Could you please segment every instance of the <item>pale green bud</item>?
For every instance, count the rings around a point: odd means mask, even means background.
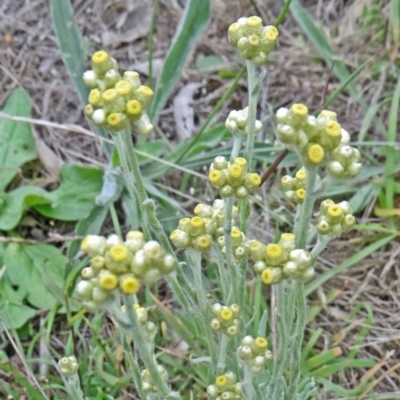
[[[151,133],[154,127],[153,126],[150,121],[149,116],[145,113],[143,113],[139,119],[132,122],[132,126],[134,130],[143,135],[146,136]]]
[[[112,88],[114,87],[116,83],[120,81],[122,78],[118,71],[113,69],[111,69],[106,72],[104,76],[104,80],[105,86],[107,89]]]
[[[266,263],[265,262],[260,260],[260,261],[255,262],[255,264],[253,266],[254,271],[259,274],[263,274],[262,273],[267,267]]]
[[[92,294],[94,286],[93,282],[89,281],[82,280],[76,285],[75,290],[81,300],[88,300],[86,301],[92,300]]]
[[[123,79],[127,81],[132,85],[132,89],[135,90],[137,90],[141,85],[140,76],[139,78],[139,73],[135,71],[125,71],[123,75]]]
[[[234,193],[234,188],[231,186],[227,184],[226,183],[219,191],[219,193],[222,198],[226,198],[232,196]]]
[[[315,271],[314,268],[310,267],[311,268],[308,268],[304,271],[301,274],[301,279],[305,282],[307,282],[313,279],[315,275]]]
[[[69,376],[74,374],[78,371],[79,367],[79,365],[75,356],[71,356],[67,357],[63,357],[63,358],[59,360],[58,364],[60,368],[60,371],[63,376]]]

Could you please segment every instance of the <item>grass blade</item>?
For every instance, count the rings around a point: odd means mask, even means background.
[[[165,105],[175,86],[178,81],[185,62],[196,41],[204,31],[208,22],[210,9],[209,0],[188,0],[185,9],[184,14],[178,27],[169,52],[166,57],[164,64],[156,89],[153,101],[149,113],[154,122],[156,121],[159,114]]]
[[[388,146],[386,152],[386,169],[385,192],[385,207],[388,209],[394,209],[394,186],[395,180],[394,173],[395,169],[396,153],[396,149],[392,146]],[[389,117],[389,122],[387,136],[387,142],[395,144],[396,140],[397,131],[397,127],[400,97],[400,79],[399,79],[396,86],[392,101]],[[394,228],[394,222],[393,218],[389,218],[391,228]]]
[[[340,265],[336,267],[330,269],[326,272],[312,281],[307,285],[305,289],[306,295],[309,295],[311,293],[324,283],[338,274],[344,271],[351,266],[365,258],[375,251],[382,247],[391,241],[396,235],[391,235],[381,239],[370,245],[348,259]]]
[[[57,37],[63,60],[71,80],[76,90],[81,101],[82,105],[86,105],[89,91],[86,87],[82,78],[84,70],[85,54],[82,38],[76,22],[72,6],[70,0],[50,0],[51,10],[51,15],[55,32]],[[106,138],[107,134],[104,130],[91,123],[92,130],[100,137]],[[111,159],[111,146],[104,142],[104,148],[108,158]]]

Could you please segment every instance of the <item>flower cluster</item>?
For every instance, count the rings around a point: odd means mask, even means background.
[[[303,167],[296,172],[295,177],[289,176],[291,175],[286,175],[281,178],[281,185],[285,193],[286,198],[298,204],[302,203],[305,197],[306,193],[306,169]]]
[[[92,55],[92,70],[86,71],[83,77],[84,82],[91,90],[88,99],[89,104],[85,108],[85,113],[96,125],[101,126],[111,132],[117,132],[125,128],[130,124],[134,130],[141,134],[146,135],[152,131],[153,127],[150,121],[146,110],[149,106],[154,92],[148,87],[142,85],[140,80],[139,75],[136,71],[125,71],[121,77],[117,62],[104,51],[98,51]]]
[[[82,301],[84,307],[90,311],[95,310],[103,303],[113,297],[113,290],[117,289],[126,294],[133,294],[138,292],[141,282],[150,285],[156,283],[158,279],[174,270],[176,263],[174,256],[166,253],[156,241],[145,242],[142,232],[136,231],[129,231],[124,242],[115,234],[108,237],[93,235],[86,236],[81,245],[81,249],[90,256],[90,267],[84,268],[81,273],[83,280],[77,284],[76,290]]]
[[[291,150],[298,149],[307,165],[311,167],[319,165],[325,160],[329,158],[328,163],[328,171],[336,177],[351,177],[355,176],[360,172],[362,165],[356,162],[361,158],[357,150],[348,145],[350,139],[349,135],[341,126],[337,121],[337,117],[336,113],[328,110],[324,110],[316,117],[308,114],[308,108],[302,104],[293,104],[290,109],[285,108],[281,108],[276,112],[278,138]]]
[[[143,369],[140,374],[142,379],[142,387],[144,392],[149,393],[155,393],[159,391],[152,378],[149,371],[147,369]],[[163,380],[167,381],[168,377],[168,374],[165,368],[160,365],[157,366],[158,371],[161,376]]]
[[[266,339],[262,337],[258,337],[255,339],[250,336],[245,336],[242,340],[240,346],[237,351],[239,358],[244,361],[245,365],[251,369],[253,374],[259,373],[266,363],[266,362],[272,358],[272,352],[268,348],[268,343]]]
[[[207,391],[208,395],[212,398],[219,400],[227,399],[228,400],[239,400],[243,399],[243,393],[241,387],[241,383],[237,382],[236,375],[230,371],[226,371],[225,374],[218,376],[215,381],[215,384],[208,386]]]
[[[352,210],[348,202],[344,201],[337,204],[335,204],[332,200],[328,199],[321,202],[320,209],[321,214],[318,218],[317,225],[318,234],[323,235],[338,236],[343,230],[347,230],[352,228],[356,221],[354,216],[352,214]]]
[[[314,277],[313,260],[310,253],[301,249],[295,249],[295,236],[290,233],[282,233],[278,244],[270,244],[266,245],[258,241],[252,241],[249,246],[250,256],[255,263],[253,267],[256,273],[260,274],[262,281],[266,284],[277,284],[286,278],[297,279],[308,281]]]
[[[194,210],[195,217],[191,218],[184,218],[179,221],[178,228],[171,233],[170,238],[175,247],[179,249],[194,248],[199,251],[206,252],[211,248],[213,237],[217,238],[223,235],[224,214],[225,204],[224,200],[219,199],[214,202],[212,207],[201,203],[196,206]],[[233,207],[232,217],[236,218],[238,211],[237,207]]]
[[[234,226],[231,231],[231,243],[233,255],[236,262],[238,262],[242,260],[248,255],[249,251],[248,241],[245,234],[241,232],[239,228]],[[217,245],[221,250],[223,254],[226,254],[225,237],[226,236],[222,235],[217,238]]]
[[[360,159],[360,155],[359,151],[355,148],[346,144],[341,144],[333,150],[330,155],[331,160],[328,164],[328,170],[330,174],[337,178],[351,178],[356,176],[360,171],[362,167],[362,164],[358,162]]]
[[[229,42],[238,49],[242,58],[248,60],[252,60],[256,66],[260,66],[266,63],[267,59],[267,55],[275,46],[277,38],[279,33],[276,27],[272,26],[263,26],[261,18],[257,16],[252,16],[248,18],[241,18],[235,23],[231,24],[228,30],[228,34]]]
[[[148,341],[154,341],[154,339],[157,333],[157,328],[155,324],[151,321],[148,320],[148,314],[145,308],[140,306],[139,304],[134,304],[133,307],[136,313],[138,320],[142,326],[143,328],[143,332],[145,336]],[[121,308],[122,313],[126,315],[126,307],[124,304]],[[128,319],[127,319],[122,322],[130,323]]]
[[[64,357],[60,359],[58,363],[60,370],[61,374],[64,376],[70,376],[74,374],[78,371],[79,367],[79,365],[75,356],[70,356],[68,357]]]
[[[247,135],[249,131],[248,120],[248,107],[246,107],[242,110],[232,110],[229,115],[225,123],[225,127],[233,134]],[[254,127],[255,132],[258,133],[262,129],[262,125],[261,121],[257,120],[256,119]]]
[[[210,325],[212,329],[216,332],[221,331],[231,338],[237,335],[240,329],[240,309],[237,304],[233,304],[229,307],[223,306],[219,303],[215,303],[211,308],[211,312],[214,318],[211,321]]]
[[[209,181],[213,187],[217,188],[221,197],[224,198],[234,195],[239,199],[245,198],[250,194],[254,193],[258,188],[261,182],[260,176],[256,173],[252,173],[248,172],[248,167],[247,160],[242,157],[235,158],[232,163],[228,162],[226,158],[222,156],[218,156],[214,160],[210,167],[209,177]]]

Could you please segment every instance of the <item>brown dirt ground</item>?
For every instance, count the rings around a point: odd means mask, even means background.
[[[61,162],[85,163],[92,165],[105,165],[106,161],[97,140],[70,130],[56,129],[48,123],[73,124],[89,129],[88,125],[63,63],[51,22],[47,0],[1,0],[0,5],[0,106],[2,107],[13,88],[22,87],[29,93],[33,102],[33,117],[45,122],[44,126],[34,125],[34,130],[55,155],[54,168]],[[323,350],[339,335],[338,346],[346,353],[352,345],[355,335],[365,323],[365,313],[361,311],[346,330],[349,314],[358,302],[366,302],[373,308],[374,320],[366,338],[359,349],[358,357],[371,358],[380,362],[375,376],[381,379],[375,389],[377,393],[396,393],[393,398],[400,398],[400,375],[399,371],[400,351],[400,293],[399,242],[394,241],[325,285],[310,302],[314,303],[332,289],[340,290],[339,294],[318,317],[316,324],[324,329],[323,340],[318,343]],[[300,29],[289,15],[282,28],[277,49],[273,54],[260,104],[260,113],[265,115],[268,109],[266,92],[275,107],[301,101],[307,103],[310,108],[318,108],[329,76],[329,67],[320,61],[313,47],[306,45]],[[229,81],[222,79],[214,72],[199,71],[194,64],[199,55],[217,54],[238,70],[242,65],[235,54],[235,50],[227,45],[225,32],[230,23],[243,15],[258,14],[266,21],[274,21],[283,1],[239,0],[226,1],[212,0],[213,10],[209,28],[193,53],[179,85],[190,82],[200,82],[203,88],[192,102],[198,127],[229,85]],[[88,53],[109,43],[107,48],[120,63],[122,70],[147,61],[146,36],[129,41],[125,25],[140,21],[135,16],[136,0],[113,1],[74,0],[73,4],[82,33],[89,44]],[[376,46],[371,44],[378,33],[375,28],[356,28],[364,5],[372,3],[366,0],[343,1],[335,0],[305,1],[310,13],[324,26],[339,59],[352,70],[375,54],[389,66],[391,43],[390,38]],[[176,26],[183,11],[179,0],[160,0],[154,47],[154,58],[162,58],[167,52]],[[318,264],[318,273],[342,262],[364,246],[359,237],[368,238],[367,233],[349,235],[336,240],[322,256]],[[394,84],[386,74],[373,75],[374,61],[372,66],[361,73],[355,81],[368,101],[377,103],[393,89]],[[346,129],[355,134],[360,127],[364,114],[354,99],[343,93],[333,105]],[[173,106],[171,101],[162,114],[161,128],[171,140],[175,139]],[[336,382],[347,388],[352,388],[359,382],[365,370],[352,370],[337,377]],[[230,108],[246,102],[246,89],[244,80],[221,112],[221,121]],[[371,206],[362,215],[363,222],[386,223],[374,217]],[[49,169],[43,161],[37,174],[51,178]],[[337,79],[331,78],[327,87],[328,94],[338,86]],[[389,107],[382,107],[379,115],[386,125]],[[61,234],[72,233],[72,226],[57,226]],[[383,139],[379,132],[370,127],[369,133],[377,140]],[[388,1],[384,1],[383,19],[389,16]],[[128,22],[124,24],[122,18],[126,18]],[[146,5],[149,0],[141,1]]]

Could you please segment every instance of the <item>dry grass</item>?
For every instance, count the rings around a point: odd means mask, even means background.
[[[69,130],[59,129],[46,121],[78,125],[89,129],[78,100],[63,64],[51,23],[48,0],[3,0],[0,5],[1,24],[0,33],[0,106],[4,104],[13,89],[21,87],[28,91],[33,103],[33,118],[44,120],[44,125],[35,125],[36,133],[62,162],[86,163],[93,165],[105,165],[106,161],[98,140]],[[342,275],[327,283],[320,292],[320,297],[333,288],[341,290],[341,294],[318,317],[317,324],[324,329],[324,343],[320,343],[321,349],[327,346],[340,331],[344,335],[338,344],[346,354],[352,345],[355,334],[366,321],[362,311],[346,330],[342,331],[348,320],[348,315],[358,302],[366,302],[374,309],[374,320],[366,339],[359,350],[359,356],[381,361],[377,376],[384,374],[400,360],[400,290],[399,244],[396,240]],[[338,87],[338,80],[329,77],[330,66],[324,65],[313,48],[305,45],[300,30],[289,16],[281,29],[278,50],[273,53],[261,99],[260,112],[268,113],[267,97],[276,107],[302,101],[306,102],[311,109],[319,107],[328,78],[328,93]],[[276,18],[282,2],[213,0],[212,20],[203,41],[199,44],[184,72],[180,87],[188,82],[199,82],[204,89],[198,91],[192,102],[198,127],[229,85],[229,81],[220,78],[217,74],[198,71],[195,66],[196,59],[201,55],[217,54],[238,70],[242,65],[233,48],[226,45],[225,33],[230,22],[243,15],[258,13],[265,20],[272,21]],[[135,14],[135,5],[144,3],[144,19],[150,10],[150,0],[140,2],[132,0],[117,1],[73,0],[79,25],[88,43],[88,53],[107,44],[107,48],[120,63],[124,70],[147,62],[146,29],[136,34],[133,28],[138,20]],[[340,60],[350,67],[355,68],[375,54],[388,58],[386,44],[376,47],[369,44],[374,34],[368,29],[357,29],[357,19],[361,14],[363,4],[370,1],[321,1],[306,1],[308,9],[325,27]],[[155,37],[154,58],[162,60],[168,49],[176,26],[182,13],[182,8],[177,0],[161,0]],[[340,263],[363,247],[356,236],[338,239],[322,256],[317,268],[319,272]],[[391,89],[393,84],[383,72],[377,76],[371,77],[371,69],[365,69],[356,80],[367,102],[377,103],[384,92]],[[342,94],[333,105],[350,133],[357,133],[364,115],[355,99]],[[384,377],[376,388],[376,392],[391,393],[400,391],[400,374],[398,369]],[[160,127],[171,140],[175,139],[173,104],[171,100],[163,112]],[[230,107],[239,107],[246,102],[245,80],[220,113],[224,116]],[[338,377],[342,385],[350,388],[361,379],[361,371],[355,371]],[[383,107],[380,112],[381,119],[386,124],[388,108]],[[368,209],[363,217],[364,224],[374,220]],[[381,133],[370,128],[376,140],[382,139]],[[49,176],[48,169],[43,165],[40,173]]]

